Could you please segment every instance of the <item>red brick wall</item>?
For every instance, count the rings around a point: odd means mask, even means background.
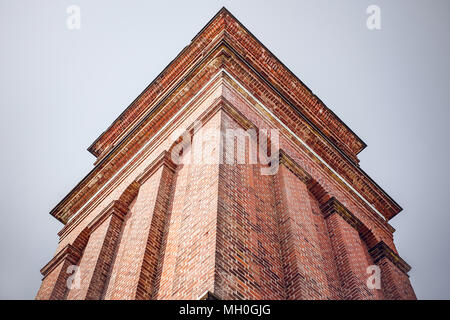
[[[161,165],[159,168],[155,168],[151,175],[141,186],[136,199],[130,207],[121,238],[117,255],[105,295],[105,299],[150,299],[154,286],[161,247],[163,231],[171,195],[172,179],[173,172],[165,165]]]
[[[316,247],[319,247],[323,258],[319,262],[319,266],[326,275],[328,288],[327,298],[335,300],[338,299],[342,299],[341,286],[337,267],[334,256],[333,248],[325,220],[321,211],[319,203],[313,194],[309,191],[309,198],[314,218],[315,231],[318,241],[318,246],[316,243]]]
[[[37,300],[60,300],[64,299],[67,288],[66,282],[69,276],[67,269],[74,264],[67,260],[64,260],[53,270],[46,276],[44,278],[41,285],[36,297]]]
[[[78,250],[83,252],[80,258],[63,259],[56,257],[49,264],[54,267],[44,268],[45,276],[37,299],[196,299],[207,291],[222,299],[411,299],[415,297],[405,270],[386,258],[376,260],[382,271],[382,291],[369,289],[366,284],[368,266],[375,263],[368,249],[381,241],[396,254],[391,229],[330,174],[328,170],[303,147],[296,145],[293,138],[281,133],[280,144],[284,152],[292,159],[292,163],[283,163],[276,175],[261,175],[261,165],[200,164],[171,164],[158,146],[168,151],[167,135],[145,156],[154,161],[143,160],[130,169],[129,176],[120,180],[105,198],[93,203],[94,209],[80,221],[75,220],[65,231],[62,244],[75,244],[83,234]],[[226,130],[246,127],[242,123],[250,123],[259,128],[283,129],[258,109],[255,102],[225,83],[222,94],[228,101],[206,99],[186,114],[186,126],[198,118],[205,119],[203,128],[193,135],[194,148],[202,133],[209,129]],[[114,215],[93,226],[93,222],[112,199],[126,202],[124,222]],[[81,289],[66,291],[65,286],[67,265],[79,264],[82,280]],[[333,197],[340,201],[351,219],[342,217],[340,211],[322,212],[324,203]],[[209,140],[209,151],[213,159],[220,159],[224,146],[217,135]],[[192,148],[182,156],[188,158],[192,153]],[[366,237],[365,229],[370,231],[370,239]],[[133,192],[127,193],[129,184]]]
[[[366,281],[369,275],[366,272],[367,267],[372,264],[368,259],[366,247],[360,238],[358,231],[351,226],[337,213],[332,213],[326,220],[328,230],[331,241],[341,285],[340,287],[343,298],[348,300],[361,299],[374,299],[374,295],[372,291],[367,288]]]
[[[219,166],[215,164],[200,164],[200,165],[182,164],[178,166],[171,214],[166,233],[165,250],[160,262],[160,279],[159,287],[154,293],[155,299],[196,299],[206,291],[214,291],[216,232],[218,197],[218,178]],[[216,114],[198,133],[198,136],[211,129],[220,129],[220,114]],[[218,138],[211,137],[211,144],[216,146],[211,157],[218,160],[219,142]],[[188,159],[193,154],[189,149],[183,157]],[[194,135],[192,146],[197,146],[196,135]]]
[[[216,271],[214,294],[221,299],[284,299],[285,295],[277,212],[275,206],[275,198],[273,186],[273,176],[263,176],[260,172],[260,165],[242,164],[237,164],[236,151],[227,149],[226,151],[234,153],[236,164],[221,164],[219,174],[219,202],[217,222]],[[222,121],[222,130],[241,128],[225,113],[221,111]]]
[[[277,188],[280,194],[280,205],[279,209],[280,217],[282,251],[285,268],[284,273],[286,285],[286,294],[289,299],[326,299],[330,297],[337,297],[332,282],[337,275],[329,253],[329,241],[324,241],[321,235],[324,227],[322,215],[315,214],[312,207],[315,203],[308,191],[306,184],[285,166],[281,166],[277,178],[279,182]]]
[[[411,285],[407,275],[399,270],[388,258],[383,258],[376,264],[380,267],[381,271],[382,288],[384,295],[384,299],[397,300],[415,300],[417,299],[413,289]]]
[[[101,298],[105,285],[106,280],[109,274],[113,260],[122,224],[122,219],[116,215],[112,214],[95,229],[90,236],[88,243],[85,249],[79,264],[79,269],[81,281],[80,288],[73,288],[68,292],[67,299],[74,300],[78,299],[97,300]]]

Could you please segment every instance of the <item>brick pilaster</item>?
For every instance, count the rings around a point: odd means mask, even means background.
[[[229,160],[219,166],[219,174],[217,222],[216,264],[214,294],[223,299],[284,299],[283,270],[282,271],[277,215],[275,208],[275,196],[273,192],[273,175],[262,175],[263,165],[250,163],[250,145],[257,143],[255,135],[248,135],[247,140],[249,147],[240,149],[238,138],[228,138],[224,147],[224,157]],[[248,129],[250,124],[242,116],[239,111],[226,104],[222,117],[221,127],[224,133]]]
[[[137,180],[141,186],[134,202],[130,207],[122,233],[119,247],[105,294],[105,299],[150,299],[153,292],[160,255],[164,227],[170,202],[174,165],[170,160],[168,153],[162,153],[142,174]]]
[[[315,218],[311,205],[307,186],[306,184],[311,178],[286,155],[281,151],[280,160],[281,164],[278,174],[278,185],[277,189],[279,194],[278,205],[284,274],[287,299],[326,299],[330,297],[327,275],[323,267],[325,259],[322,255],[320,241],[316,227]]]
[[[165,253],[160,262],[158,270],[158,282],[154,292],[154,299],[197,299],[207,291],[214,293],[214,280],[218,187],[220,136],[215,134],[220,130],[221,117],[220,113],[210,112],[207,119],[202,118],[203,126],[192,137],[192,148],[183,150],[183,163],[178,165],[176,173],[176,182],[173,193],[173,201],[164,239],[164,247]],[[208,130],[212,133],[209,137]]]
[[[366,282],[370,275],[367,272],[367,267],[372,264],[371,260],[366,247],[358,232],[360,221],[355,218],[345,207],[334,198],[331,198],[326,204],[322,206],[322,211],[325,215],[327,227],[331,241],[336,264],[341,284],[341,294],[343,299],[350,300],[357,300],[378,299],[380,294],[376,289],[369,289]]]
[[[417,299],[414,291],[411,285],[407,272],[409,272],[411,268],[401,257],[382,241],[381,241],[368,251],[372,257],[374,262],[380,267],[381,275],[382,288],[385,299],[394,300],[415,300]]]
[[[88,227],[90,231],[90,236],[86,247],[81,258],[78,271],[81,281],[79,288],[74,287],[68,292],[67,299],[80,300],[97,300],[101,299],[105,286],[106,281],[112,265],[124,216],[127,212],[127,207],[119,201],[113,201],[110,205],[105,208]]]
[[[67,289],[67,281],[72,272],[69,267],[77,264],[80,254],[79,250],[71,245],[68,245],[63,249],[45,266],[41,270],[41,272],[44,276],[40,289],[36,297],[37,300],[59,300],[64,299]]]

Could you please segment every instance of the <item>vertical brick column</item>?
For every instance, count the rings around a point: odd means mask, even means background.
[[[120,243],[107,288],[105,294],[105,299],[151,299],[154,287],[158,263],[160,258],[162,237],[170,202],[174,167],[167,153],[162,153],[145,171],[137,180],[141,186],[127,216],[121,237]]]
[[[339,277],[336,266],[332,247],[325,220],[320,208],[319,202],[314,194],[310,191],[310,201],[314,216],[314,222],[318,240],[319,241],[318,246],[320,249],[322,257],[321,264],[314,267],[321,269],[325,274],[329,285],[325,288],[326,292],[326,299],[339,300],[341,299],[340,284]],[[310,188],[310,184],[308,184],[308,188]]]
[[[321,251],[321,245],[315,222],[316,218],[312,210],[309,194],[306,183],[310,180],[309,176],[286,155],[281,151],[280,161],[281,163],[278,174],[278,205],[281,243],[286,293],[286,299],[326,299],[330,297],[328,281],[324,264],[324,258]]]
[[[113,201],[110,205],[101,212],[88,227],[90,231],[90,236],[86,248],[85,248],[80,262],[78,271],[81,280],[81,284],[79,288],[73,288],[68,292],[67,299],[80,300],[97,300],[101,299],[105,286],[106,281],[110,271],[117,245],[124,216],[127,212],[127,207],[119,201]]]
[[[377,299],[378,292],[371,290],[367,287],[366,281],[369,276],[366,272],[368,266],[372,264],[365,245],[358,232],[358,224],[360,223],[347,209],[334,198],[332,198],[321,208],[326,218],[326,223],[331,241],[336,264],[340,280],[342,298],[348,300]]]
[[[237,110],[225,110],[222,120],[222,129],[227,135],[229,140],[225,144],[225,159],[234,160],[234,164],[228,161],[220,165],[219,174],[216,261],[214,295],[221,299],[285,299],[283,272],[277,215],[273,185],[274,175],[262,175],[263,165],[250,163],[250,157],[249,148],[242,147],[245,143],[242,135],[247,128],[246,123]],[[238,135],[231,140],[229,133]],[[250,136],[247,141],[257,142]],[[243,163],[243,154],[247,160]]]
[[[164,254],[160,262],[158,273],[159,279],[154,297],[156,299],[196,299],[208,292],[214,292],[215,255],[219,173],[220,141],[221,111],[202,119],[202,128],[195,132],[192,137],[192,148],[183,150],[183,164],[178,165],[176,175],[176,183],[174,187],[173,202],[164,242]]]
[[[381,241],[369,250],[374,262],[380,267],[381,277],[381,283],[384,296],[385,299],[394,300],[415,300],[417,299],[414,291],[410,283],[407,273],[411,268],[401,257],[382,241]]]
[[[44,276],[41,286],[36,297],[37,300],[60,300],[65,298],[65,294],[67,290],[67,280],[71,273],[68,269],[71,265],[76,265],[81,253],[76,248],[71,245],[68,245],[58,253],[41,271]]]

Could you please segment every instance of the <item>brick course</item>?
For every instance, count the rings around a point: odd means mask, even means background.
[[[416,299],[407,274],[410,268],[398,254],[393,241],[393,229],[388,222],[401,208],[358,168],[357,154],[365,145],[288,71],[224,8],[165,71],[89,149],[98,157],[95,168],[51,213],[65,223],[55,257],[41,270],[44,278],[36,299],[196,299],[213,296],[220,299]],[[280,136],[279,168],[275,175],[262,175],[263,163],[247,163],[251,156],[246,149],[246,163],[238,165],[236,156],[237,146],[228,150],[223,140],[227,129],[256,129],[255,144],[261,139],[260,129],[277,129]],[[183,150],[182,160],[196,155],[200,144],[207,153],[202,156],[217,161],[203,164],[177,163],[170,155],[181,138],[178,129],[184,129],[192,143],[190,149]],[[381,290],[367,287],[367,266],[377,265],[381,271]],[[79,266],[81,288],[67,289],[68,269],[74,265]],[[217,134],[202,140],[212,128]],[[204,124],[199,131],[194,128],[197,120]],[[224,163],[229,155],[235,164]]]

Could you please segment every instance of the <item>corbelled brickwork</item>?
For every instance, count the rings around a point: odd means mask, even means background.
[[[359,166],[357,155],[366,145],[248,31],[226,9],[222,9],[161,74],[89,149],[98,158],[93,169],[50,213],[66,225],[59,233],[60,241],[55,257],[41,270],[44,278],[36,299],[397,299],[416,299],[407,274],[410,268],[397,252],[388,220],[402,210]],[[277,147],[263,156],[251,148],[267,141],[270,148]],[[229,132],[245,134],[243,146],[238,135],[226,139]]]

